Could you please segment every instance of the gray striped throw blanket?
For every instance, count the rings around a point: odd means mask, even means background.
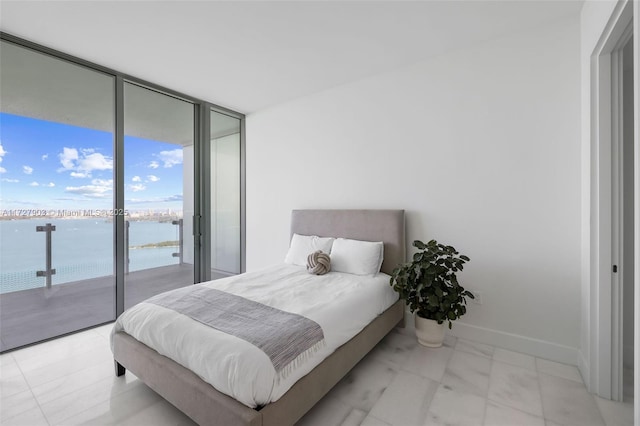
[[[317,323],[300,315],[287,312],[226,292],[202,286],[195,285],[182,288],[155,296],[145,302],[161,306],[187,316],[205,325],[247,341],[262,350],[270,359],[278,375],[278,379],[284,379],[299,363],[303,362],[325,344],[323,330]]]

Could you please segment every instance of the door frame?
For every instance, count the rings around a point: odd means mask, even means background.
[[[593,278],[590,286],[592,323],[596,327],[591,327],[590,346],[591,359],[589,377],[589,389],[604,398],[622,401],[622,343],[622,287],[619,273],[612,273],[612,265],[622,265],[618,259],[621,255],[619,214],[620,192],[620,154],[619,149],[622,145],[621,125],[622,121],[622,93],[621,64],[623,47],[633,34],[633,20],[634,14],[632,1],[619,1],[591,56],[591,94],[593,101],[591,107],[591,140],[590,145],[592,154],[591,169],[591,244],[592,250],[591,274]],[[636,218],[638,210],[638,187],[635,191]],[[638,246],[638,226],[636,222],[635,245]],[[635,170],[636,182],[638,174],[638,164],[636,159]],[[638,145],[636,117],[635,145]],[[638,289],[637,275],[634,288]],[[638,312],[638,302],[634,311]]]

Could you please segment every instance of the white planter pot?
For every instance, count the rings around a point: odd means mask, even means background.
[[[445,329],[445,322],[438,324],[437,321],[423,318],[415,314],[415,323],[416,335],[420,344],[429,347],[441,347],[444,341]]]

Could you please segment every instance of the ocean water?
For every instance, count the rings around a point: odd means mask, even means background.
[[[36,227],[48,223],[56,226],[56,230],[52,232],[52,267],[56,269],[56,274],[52,276],[52,284],[57,284],[109,275],[113,275],[113,224],[102,219],[68,219],[62,220],[38,218],[39,219],[9,220],[0,221],[0,293],[4,293],[45,286],[45,277],[36,277],[36,271],[45,269],[45,245],[46,241],[45,232],[36,232]],[[129,246],[132,247],[169,241],[178,241],[178,227],[169,222],[131,221],[129,231]],[[129,249],[129,270],[133,271],[169,265],[178,264],[179,259],[171,254],[178,251],[177,245],[168,247],[134,248]]]

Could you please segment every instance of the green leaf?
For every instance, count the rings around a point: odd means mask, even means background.
[[[405,302],[411,311],[422,317],[432,319],[442,323],[447,320],[451,329],[451,322],[466,313],[466,297],[475,297],[459,284],[456,273],[463,269],[463,264],[470,259],[464,255],[460,255],[452,246],[441,244],[435,240],[431,240],[426,244],[419,240],[415,240],[413,244],[418,250],[412,257],[412,262],[405,263],[397,266],[393,271],[390,281],[392,287]]]
[[[416,240],[413,242],[413,246],[421,250],[424,250],[426,248],[425,244],[421,241],[420,240]]]

